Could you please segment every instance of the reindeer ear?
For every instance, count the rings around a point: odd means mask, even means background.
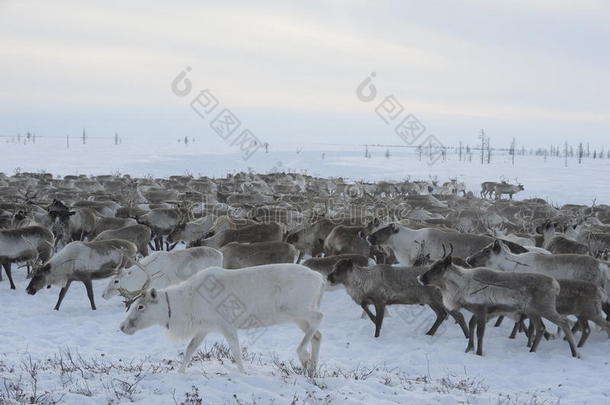
[[[153,287],[150,291],[150,295],[152,299],[156,299],[158,294],[157,293],[156,289],[154,288]]]
[[[390,230],[394,233],[398,233],[399,231],[399,229],[395,223],[391,223],[393,224],[390,224]]]

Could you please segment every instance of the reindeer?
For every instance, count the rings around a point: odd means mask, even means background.
[[[496,185],[502,184],[506,184],[506,182],[499,183],[495,182],[483,182],[481,185],[481,193],[480,191],[481,198],[491,198],[494,192]]]
[[[94,229],[97,217],[95,211],[90,208],[80,208],[73,210],[68,207],[58,200],[54,200],[48,209],[48,221],[43,221],[48,223],[55,237],[56,249],[60,249],[68,243],[74,240],[84,240]]]
[[[104,231],[97,235],[94,241],[98,241],[114,239],[120,239],[129,241],[137,245],[138,253],[144,257],[149,255],[148,245],[151,239],[151,229],[145,225],[137,224],[117,229],[111,229]]]
[[[496,240],[477,253],[467,258],[466,262],[473,267],[489,266],[500,270],[514,272],[528,272],[544,274],[557,278],[587,281],[606,292],[606,298],[603,302],[603,310],[610,315],[610,305],[608,301],[607,287],[609,272],[608,265],[588,255],[568,254],[555,254],[549,255],[532,252],[520,254],[514,254],[509,251],[503,241]]]
[[[230,242],[219,249],[224,254],[224,263],[223,267],[227,269],[236,269],[274,263],[295,263],[299,256],[298,250],[292,245],[288,243],[279,241],[247,243]]]
[[[468,257],[466,261],[471,267],[480,267],[487,266],[505,271],[516,272],[528,272],[544,274],[557,278],[573,279],[591,282],[605,291],[608,278],[608,265],[588,255],[568,254],[557,254],[549,255],[532,252],[517,254],[512,253],[503,241],[496,240],[480,251]]]
[[[103,217],[97,221],[95,226],[93,230],[89,235],[89,239],[92,240],[96,238],[99,234],[107,230],[118,229],[137,224],[136,220],[132,218],[112,217]]]
[[[164,237],[168,236],[175,228],[178,225],[188,221],[189,217],[189,212],[179,208],[156,208],[138,218],[138,223],[149,226],[152,232],[155,250],[162,250],[163,246]],[[169,242],[167,242],[167,247],[169,250]]]
[[[162,289],[147,289],[137,299],[120,327],[121,332],[131,335],[140,330],[156,325],[166,327],[169,337],[174,339],[189,340],[179,372],[184,373],[193,354],[210,332],[219,331],[228,342],[239,371],[245,372],[237,333],[239,329],[258,328],[287,323],[295,323],[305,334],[297,349],[300,362],[309,375],[314,376],[317,366],[322,335],[318,329],[323,316],[319,309],[325,283],[321,275],[297,264],[273,264],[235,270],[230,270],[214,267],[203,270],[181,283]],[[228,317],[220,309],[227,297],[234,297],[245,310],[236,318]]]
[[[167,237],[168,242],[172,245],[172,249],[178,242],[183,242],[189,245],[195,245],[201,240],[212,236],[215,234],[227,229],[238,229],[250,225],[258,224],[258,222],[247,219],[232,219],[226,215],[222,215],[217,217],[213,215],[209,215],[192,221],[179,223]]]
[[[39,226],[30,226],[21,228],[6,230],[0,230],[0,263],[6,272],[10,285],[10,289],[16,289],[12,276],[11,269],[12,263],[25,263],[33,264],[38,260],[48,260],[52,254],[54,243],[53,234],[46,228]]]
[[[107,300],[117,295],[123,296],[126,300],[126,304],[130,303],[133,298],[149,287],[162,288],[184,281],[199,271],[209,267],[223,267],[223,253],[215,249],[207,247],[195,247],[183,250],[154,252],[139,262],[131,262],[131,267],[122,269],[110,279],[102,297]]]
[[[338,225],[329,233],[324,242],[324,251],[327,255],[358,254],[369,257],[371,252],[371,247],[367,244],[366,239],[367,235],[380,225],[380,221],[376,218],[365,226],[352,226]]]
[[[493,192],[495,196],[495,199],[501,199],[503,194],[508,194],[511,200],[513,199],[513,195],[519,192],[524,190],[524,186],[521,184],[513,185],[505,183],[499,183],[494,186]]]
[[[325,218],[324,218],[305,226],[288,234],[286,241],[294,245],[300,252],[300,254],[297,262],[301,262],[304,254],[307,254],[314,257],[322,254],[325,239],[338,224],[335,222]]]
[[[208,238],[201,241],[201,246],[207,246],[215,248],[220,248],[231,242],[247,243],[277,241],[282,241],[283,237],[283,228],[280,224],[274,223],[269,223],[267,224],[262,224],[250,225],[237,229],[226,229]]]
[[[448,310],[458,310],[462,307],[474,313],[470,323],[470,337],[467,352],[473,345],[475,322],[478,342],[476,354],[482,356],[485,324],[490,314],[506,314],[515,313],[527,315],[535,325],[535,336],[531,337],[531,352],[535,352],[544,333],[544,326],[540,318],[545,318],[559,326],[565,334],[573,357],[579,357],[575,342],[567,320],[556,311],[556,300],[560,290],[560,285],[554,278],[543,274],[503,272],[484,267],[469,269],[453,265],[451,252],[433,264],[428,271],[418,277],[423,286],[433,286],[440,289],[443,303]]]
[[[138,248],[132,243],[124,240],[104,240],[106,241],[83,242],[77,241],[71,242],[49,260],[35,267],[32,278],[26,289],[28,294],[33,295],[46,286],[55,285],[61,288],[58,300],[54,309],[59,310],[61,303],[73,281],[80,281],[85,285],[92,310],[96,309],[93,292],[92,281],[109,277],[125,266],[129,258],[134,258]]]
[[[543,232],[543,248],[554,254],[589,254],[589,249],[586,245],[556,234],[556,228],[558,224],[553,222],[547,222],[540,227]]]
[[[332,285],[343,284],[348,294],[364,311],[375,325],[375,337],[379,337],[386,306],[395,304],[420,305],[428,304],[438,317],[426,334],[432,336],[448,315],[442,304],[442,299],[437,290],[431,287],[425,287],[418,283],[417,277],[428,268],[404,267],[397,267],[381,264],[361,268],[350,259],[341,259],[335,263],[333,270],[327,277],[328,282]],[[468,337],[468,331],[462,314],[458,311],[448,311],[461,327],[465,336]],[[369,310],[368,305],[373,305],[375,309],[375,315]]]
[[[412,266],[417,257],[421,254],[420,245],[425,242],[426,250],[432,260],[442,257],[442,245],[450,243],[455,246],[457,256],[463,258],[467,257],[492,242],[493,238],[484,235],[470,234],[465,234],[452,231],[445,231],[433,228],[411,229],[405,226],[394,223],[392,223],[370,234],[367,238],[368,242],[373,245],[387,246],[392,249],[399,263],[404,266]]]

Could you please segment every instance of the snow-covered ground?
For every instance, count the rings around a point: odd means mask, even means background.
[[[385,319],[381,337],[375,340],[371,321],[360,319],[360,310],[342,290],[326,293],[323,302],[321,369],[318,377],[311,379],[299,374],[295,350],[302,333],[293,325],[270,328],[256,341],[244,340],[247,375],[239,374],[220,336],[211,336],[185,375],[177,374],[176,365],[186,344],[167,341],[161,327],[126,336],[117,329],[125,314],[120,300],[102,301],[103,281],[94,283],[98,311],[90,311],[83,285],[73,284],[59,312],[52,310],[58,290],[43,290],[33,297],[25,295],[25,270],[14,270],[18,290],[10,291],[6,281],[0,283],[1,325],[0,342],[0,404],[9,403],[7,396],[21,396],[22,403],[106,404],[110,403],[175,404],[352,404],[363,403],[386,404],[601,404],[610,402],[610,340],[596,329],[582,350],[582,359],[572,359],[565,341],[543,341],[537,353],[528,353],[523,334],[514,340],[507,339],[512,325],[508,321],[498,328],[488,327],[484,357],[464,353],[466,342],[457,326],[447,320],[434,338],[423,335],[433,321],[432,311],[424,307],[391,308],[392,317]],[[34,144],[1,143],[0,172],[43,170],[54,174],[95,174],[120,172],[135,175],[165,176],[188,173],[223,177],[227,172],[251,169],[261,172],[286,169],[303,170],[310,174],[372,180],[427,179],[436,176],[442,181],[454,176],[466,182],[468,188],[478,192],[480,181],[517,178],[527,189],[518,197],[540,196],[557,203],[609,203],[610,160],[587,160],[580,166],[573,159],[565,169],[563,160],[518,156],[514,168],[507,156],[495,155],[491,165],[458,161],[455,155],[430,167],[412,152],[392,149],[390,158],[384,157],[385,148],[371,149],[373,157],[365,160],[361,148],[321,147],[256,154],[245,163],[238,154],[215,154],[199,143],[143,146],[91,139],[86,146],[74,141],[68,150],[56,140],[40,139]]]
[[[195,386],[204,404],[411,404],[534,404],[609,403],[610,386],[608,382],[610,343],[604,333],[594,331],[586,346],[581,351],[582,359],[571,359],[567,343],[561,340],[543,341],[537,353],[527,352],[524,335],[509,341],[510,321],[498,328],[488,327],[484,357],[464,353],[466,342],[457,325],[447,320],[434,337],[424,336],[425,331],[433,323],[433,313],[426,307],[392,307],[392,316],[386,319],[380,338],[373,338],[374,325],[368,320],[360,319],[360,310],[342,290],[325,294],[322,307],[325,317],[320,329],[323,334],[320,376],[312,379],[299,374],[296,347],[303,334],[293,325],[273,327],[256,339],[241,337],[245,350],[247,376],[238,372],[220,336],[210,336],[184,376],[175,371],[186,343],[173,343],[166,339],[162,328],[152,328],[128,337],[117,329],[125,314],[121,299],[103,301],[100,297],[105,282],[95,282],[98,311],[90,311],[84,288],[76,283],[68,293],[60,311],[52,311],[58,290],[43,290],[33,297],[26,295],[24,272],[19,271],[17,277],[18,290],[9,292],[6,282],[1,283],[0,298],[3,316],[0,338],[0,372],[6,388],[19,381],[29,396],[33,390],[31,372],[37,381],[37,396],[48,392],[41,402],[60,399],[63,403],[79,405],[117,403],[168,404],[184,402]],[[0,383],[0,404],[7,390]]]

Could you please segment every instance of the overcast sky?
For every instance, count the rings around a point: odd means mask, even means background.
[[[587,141],[601,146],[610,136],[610,0],[427,1],[240,1],[50,1],[0,0],[0,136],[33,130],[42,135],[78,134],[84,126],[91,134],[157,138],[183,136],[218,140],[205,121],[192,111],[188,104],[199,91],[208,88],[224,108],[229,108],[254,134],[271,143],[398,143],[402,142],[374,112],[376,105],[391,94],[432,133],[448,145],[462,141],[476,143],[477,132],[484,128],[496,145],[508,144],[513,136],[526,145]],[[170,82],[188,65],[193,92],[184,98],[172,94]],[[378,98],[367,104],[356,97],[356,86],[373,71]]]

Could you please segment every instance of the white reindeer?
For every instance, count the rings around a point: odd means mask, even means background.
[[[273,264],[234,270],[228,270],[217,267],[207,268],[181,283],[162,289],[153,288],[143,291],[120,326],[121,331],[129,335],[154,325],[165,326],[170,338],[191,341],[186,349],[180,372],[184,372],[194,352],[209,332],[220,332],[227,340],[240,372],[244,371],[237,331],[241,329],[262,328],[277,324],[294,323],[306,334],[296,350],[301,363],[309,375],[313,375],[317,367],[321,338],[318,328],[324,315],[318,310],[326,282],[320,274],[298,264]],[[311,344],[311,352],[307,351]]]
[[[223,254],[218,250],[207,247],[196,247],[184,250],[172,251],[158,251],[142,259],[140,263],[124,269],[111,278],[102,296],[106,300],[118,295],[123,291],[136,291],[141,289],[149,279],[149,286],[156,288],[161,288],[184,281],[199,271],[212,266],[223,267]]]

